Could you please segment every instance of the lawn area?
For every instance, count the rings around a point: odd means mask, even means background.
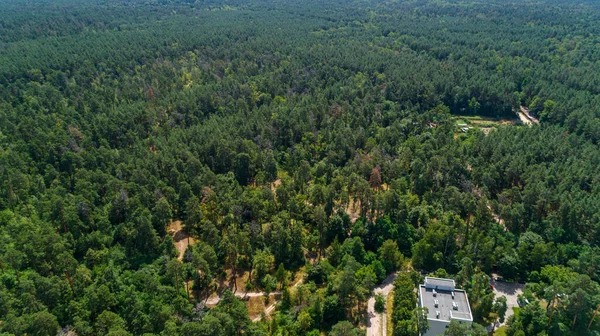
[[[503,326],[495,330],[494,335],[495,336],[506,336],[506,332],[507,328],[506,326]]]
[[[455,120],[455,124],[466,124],[472,127],[497,127],[501,125],[514,125],[516,120],[517,119],[499,119],[490,117],[478,116],[467,116],[463,115],[461,116],[457,116]]]
[[[265,299],[262,295],[257,297],[250,297],[246,302],[246,306],[248,310],[248,316],[252,319],[256,318],[262,314],[265,310]]]
[[[513,311],[516,319],[517,317],[518,319],[518,317],[520,313],[521,308],[517,307],[513,307]]]
[[[392,336],[393,334],[392,311],[393,313],[393,290],[390,292],[387,297],[386,304],[386,311],[385,311],[387,322],[386,320],[387,324],[386,328],[387,330],[387,335],[383,335],[386,336]]]

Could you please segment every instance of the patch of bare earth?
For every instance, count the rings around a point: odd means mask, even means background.
[[[357,200],[351,199],[348,206],[347,206],[345,210],[348,215],[349,215],[351,219],[351,223],[355,223],[356,221],[360,216],[360,200]]]
[[[482,127],[480,128],[486,136],[487,135],[488,135],[493,128],[489,127]]]
[[[246,306],[248,311],[248,315],[250,319],[254,320],[255,319],[260,319],[261,315],[265,310],[266,309],[265,304],[265,297],[263,296],[254,296],[252,297],[248,297],[248,299],[246,302]]]
[[[530,126],[534,123],[539,125],[540,124],[539,120],[534,117],[529,113],[528,109],[522,106],[520,106],[520,108],[517,112],[517,114],[522,122],[524,124]]]
[[[271,189],[274,193],[275,192],[277,187],[280,185],[281,185],[281,179],[277,179],[272,183],[271,184]]]
[[[524,114],[526,118],[527,118],[532,122],[539,125],[540,124],[539,120],[534,117],[530,114],[528,109],[523,106],[520,106],[520,110],[522,114]]]
[[[242,293],[246,292],[245,288],[246,282],[250,277],[250,273],[246,271],[238,271],[237,275],[234,279],[231,269],[226,269],[226,280],[219,282],[217,291],[222,292],[228,289],[235,293]]]
[[[194,238],[190,237],[182,228],[182,223],[180,220],[176,220],[170,222],[167,228],[167,232],[172,236],[176,247],[179,253],[178,259],[182,260],[184,254],[188,246],[189,245],[193,245],[195,241]]]

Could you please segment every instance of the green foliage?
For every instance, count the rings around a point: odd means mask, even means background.
[[[331,336],[357,336],[361,335],[361,331],[357,328],[354,328],[354,327],[350,322],[346,321],[342,321],[333,326],[331,332],[328,334]]]
[[[476,323],[471,324],[467,323],[461,323],[457,320],[452,320],[449,326],[444,333],[445,336],[482,336],[489,335],[485,328],[480,325]]]
[[[79,335],[315,335],[329,330],[338,334],[356,334],[373,287],[390,273],[408,266],[453,278],[468,291],[476,321],[484,324],[504,317],[507,303],[492,296],[487,275],[496,269],[507,280],[529,280],[525,291],[530,303],[508,322],[508,335],[581,335],[598,333],[600,262],[599,188],[600,142],[597,35],[600,6],[589,0],[388,2],[290,1],[143,1],[7,0],[0,3],[0,311],[0,334],[54,335],[68,326]],[[276,291],[278,282],[286,297],[270,322],[251,323],[243,302],[223,290],[249,271],[248,289]],[[412,290],[421,279],[417,273],[400,273],[394,300],[395,335],[413,335],[424,329]],[[501,126],[487,135],[475,130],[457,137],[453,115],[469,115],[469,121],[513,119],[522,105],[541,121],[541,126]],[[305,271],[304,285],[287,288],[289,272]],[[215,308],[205,308],[202,302],[217,291],[223,298]],[[478,329],[455,332],[477,334]]]
[[[379,249],[379,255],[382,261],[387,273],[397,270],[401,268],[404,262],[403,256],[400,252],[396,243],[391,240],[386,240]]]
[[[337,295],[335,294],[326,297],[323,303],[322,314],[322,320],[324,325],[326,329],[330,328],[334,325],[339,321],[344,319],[345,314],[344,309]]]
[[[380,294],[376,294],[378,295],[375,295],[375,305],[374,307],[376,312],[380,313],[380,314],[384,312],[385,308],[386,301],[384,296]]]
[[[417,322],[414,318],[414,311],[416,310],[417,298],[415,292],[415,285],[412,280],[410,274],[406,272],[399,273],[394,283],[393,302],[392,322],[394,326],[393,335],[418,335],[419,331]]]
[[[253,258],[253,267],[252,271],[256,282],[260,283],[267,274],[272,271],[274,263],[274,258],[272,254],[267,250],[258,250],[255,254]]]

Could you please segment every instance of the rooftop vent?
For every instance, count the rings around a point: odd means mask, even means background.
[[[436,318],[440,319],[439,318],[440,316],[440,312],[438,309],[436,312]]]
[[[452,305],[454,310],[458,310],[458,304],[455,302],[453,302]]]
[[[437,296],[437,292],[434,288],[433,292],[433,296],[436,297]]]
[[[437,308],[439,304],[439,302],[436,298],[434,301],[434,305],[436,309]]]

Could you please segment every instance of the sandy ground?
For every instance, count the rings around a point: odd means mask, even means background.
[[[260,297],[265,296],[265,292],[245,292],[239,291],[233,294],[239,298],[243,298]],[[220,301],[221,298],[217,295],[209,297],[205,304],[208,306],[212,306],[217,305]],[[270,293],[270,295],[275,295],[273,296],[281,295],[281,291],[275,291]]]
[[[524,124],[530,126],[534,123],[539,125],[540,124],[539,120],[532,116],[526,108],[520,105],[520,109],[517,113],[519,117],[519,118],[523,123]]]
[[[265,315],[267,315],[267,316],[275,309],[276,305],[279,301],[277,300],[275,300],[272,304],[265,309]],[[291,288],[293,288],[297,286],[303,282],[303,280],[301,279],[295,283]],[[253,322],[256,322],[260,320],[261,318],[261,316],[259,316],[255,318],[254,317]],[[277,297],[280,298],[280,297],[281,296]]]
[[[281,291],[275,291],[270,293],[270,297],[272,298],[272,302],[269,306],[265,308],[265,315],[269,315],[275,308],[281,297]],[[246,299],[251,298],[264,297],[266,293],[264,292],[253,292],[237,291],[233,294],[239,298]],[[216,306],[220,301],[221,297],[214,295],[209,297],[205,303],[207,306],[212,307]],[[254,322],[260,321],[262,313],[253,318],[251,317]],[[303,279],[299,279],[291,288],[293,288],[299,285],[303,282]]]
[[[375,294],[382,294],[388,301],[388,295],[393,289],[393,283],[396,277],[396,273],[393,273],[387,277],[382,284],[376,287],[373,292],[374,294],[368,301],[368,315],[369,319],[367,323],[367,336],[387,336],[387,313],[380,314],[376,312],[374,307],[375,303]]]
[[[532,125],[532,121],[527,118],[525,114],[521,112],[517,112],[518,116],[522,123],[529,126]]]
[[[359,200],[355,200],[351,198],[348,206],[345,210],[348,215],[349,215],[351,219],[351,222],[353,225],[360,216],[360,207],[361,205]]]
[[[504,229],[504,231],[508,232],[508,230],[503,219],[500,218],[499,215],[494,212],[491,206],[491,205],[488,204],[487,207],[490,211],[495,222],[501,225]]]
[[[181,261],[185,252],[189,244],[194,245],[194,238],[188,237],[188,234],[183,230],[182,225],[182,221],[178,220],[170,222],[167,228],[167,232],[172,235],[176,247],[179,253],[178,259]]]

